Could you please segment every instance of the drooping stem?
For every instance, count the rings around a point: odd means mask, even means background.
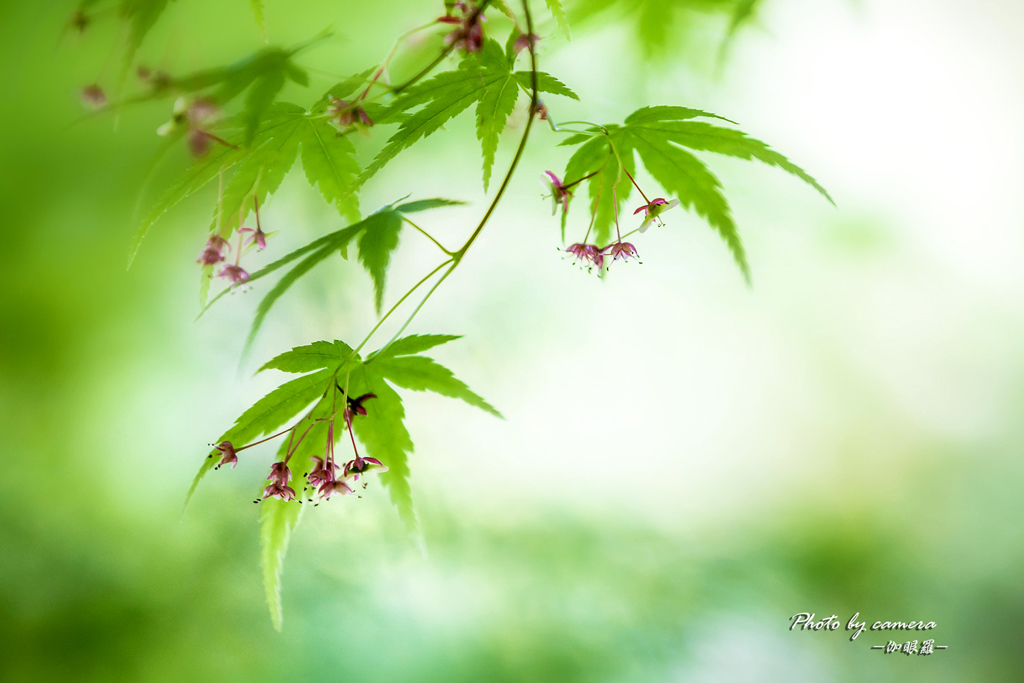
[[[639,192],[644,199],[647,204],[650,204],[650,200],[636,182],[632,175],[628,171],[621,163],[620,159],[620,166],[622,170],[627,176]],[[618,156],[617,151],[615,156]]]
[[[361,461],[356,444],[352,427],[352,421],[347,406],[344,412],[344,416],[350,435],[356,462]],[[345,399],[347,404],[347,396]]]
[[[538,105],[538,75],[535,46],[532,41],[528,41],[531,63],[531,100],[529,114],[522,138],[508,170],[494,199],[476,229],[471,235],[465,244],[453,256],[457,265],[481,232],[496,208],[509,184],[522,157],[536,116]],[[529,9],[528,0],[522,0],[527,23],[528,34],[533,35],[532,16]]]
[[[589,179],[601,172],[603,169],[603,167],[581,178],[570,183],[564,184],[562,187],[562,189],[566,190],[571,188],[576,185]]]
[[[310,431],[320,420],[318,419],[313,421],[307,428],[302,435],[294,445],[294,448],[290,443],[288,448],[286,451],[286,456],[283,461],[287,464],[292,456],[298,449],[299,446]],[[299,425],[296,425],[291,429],[293,430]],[[293,435],[294,437],[294,430]]]
[[[239,146],[229,142],[214,134],[210,133],[206,131],[198,131],[200,134],[205,136],[222,145],[234,150],[240,150]]]
[[[588,230],[583,240],[583,244],[586,244],[587,241],[595,223],[601,194],[601,188],[599,188],[597,195],[594,202],[591,221],[588,227]]]
[[[552,131],[560,133],[570,133],[596,136],[600,134],[608,135],[608,131],[606,127],[589,121],[564,121],[560,124],[556,124],[549,116],[548,121]],[[564,125],[584,125],[599,129],[600,133],[592,131],[579,131],[560,128]]]
[[[451,257],[452,252],[448,250],[442,245],[432,236],[422,228],[412,221],[407,217],[403,215],[403,219],[410,225],[426,237],[447,255]]]
[[[458,264],[456,260],[452,265],[431,288],[399,329],[386,344],[382,347],[381,351],[388,348],[404,331],[422,308],[427,301],[450,274],[454,271]]]
[[[234,449],[236,454],[237,453],[257,445],[267,442],[295,429],[298,425],[297,424],[282,431],[258,441],[250,443],[244,446]]]
[[[370,331],[359,345],[355,348],[351,357],[345,362],[350,362],[354,357],[365,345],[373,335],[390,316],[394,313],[397,308],[423,284],[445,266],[452,262],[453,259],[448,259],[425,276],[400,298],[385,314]]]
[[[618,216],[618,209],[614,213],[616,230],[616,234],[620,243],[621,243],[622,239],[620,231]],[[618,206],[616,190],[614,184],[612,188],[613,200],[613,206],[617,208]]]

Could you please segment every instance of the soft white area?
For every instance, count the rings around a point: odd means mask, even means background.
[[[878,479],[877,467],[908,456],[902,441],[922,438],[955,443],[983,442],[1006,424],[1021,366],[1018,342],[1024,329],[1024,238],[1018,206],[1024,159],[1021,50],[1012,38],[1023,8],[1010,3],[872,2],[857,8],[841,2],[771,2],[761,25],[744,33],[717,87],[671,86],[690,77],[683,73],[607,106],[609,117],[623,117],[637,101],[678,103],[722,112],[805,167],[831,190],[840,207],[836,211],[798,181],[766,166],[709,158],[730,192],[755,273],[755,289],[747,292],[722,243],[697,218],[678,211],[667,226],[636,240],[645,264],[617,266],[603,283],[560,260],[552,247],[556,224],[533,191],[513,194],[448,289],[433,300],[416,325],[420,330],[464,332],[468,338],[438,353],[509,418],[501,423],[464,406],[415,397],[409,400],[410,427],[417,436],[415,471],[421,498],[443,497],[447,504],[506,518],[559,504],[642,516],[670,528],[686,527],[761,505]],[[577,62],[554,59],[590,89],[608,85],[586,80],[585,73],[622,71],[622,60],[601,41],[575,43]],[[525,160],[524,176],[556,163],[538,152]]]

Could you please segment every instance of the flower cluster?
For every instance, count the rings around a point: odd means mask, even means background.
[[[292,478],[291,472],[284,461],[273,463],[268,479],[270,483],[266,487],[263,493],[262,500],[273,497],[286,501],[295,500],[295,491],[287,484]]]
[[[620,232],[618,214],[615,215],[616,240],[604,247],[586,242],[590,235],[589,229],[583,241],[572,244],[565,251],[575,257],[576,261],[586,266],[589,271],[595,268],[599,271],[604,267],[606,257],[610,257],[612,261],[638,259],[639,255],[634,245],[624,240]],[[648,199],[631,175],[626,171],[627,176],[647,202],[635,210],[633,215],[644,214],[644,220],[640,226],[633,231],[626,234],[626,238],[634,232],[644,233],[654,221],[663,226],[661,214],[679,205],[679,199],[670,201],[663,198]],[[572,182],[563,182],[557,175],[550,171],[546,171],[542,179],[550,188],[553,201],[553,216],[557,211],[560,204],[563,210],[563,215],[567,214],[572,196],[572,187],[593,176],[596,172]],[[596,219],[598,202],[595,202],[591,219]]]
[[[256,228],[242,227],[238,228],[239,240],[234,263],[225,263],[217,275],[230,281],[232,286],[242,285],[249,280],[250,274],[238,264],[244,247],[253,246],[260,250],[265,249],[267,238],[274,235],[276,231],[269,234],[263,232],[261,228],[258,201],[254,195],[253,199],[256,222]],[[218,264],[226,261],[226,254],[232,250],[227,239],[217,234],[211,234],[195,262],[205,267]]]
[[[227,240],[215,234],[209,237],[196,262],[202,265],[207,266],[214,265],[225,260],[225,252],[230,250],[230,245]]]
[[[324,457],[311,456],[313,467],[305,476],[307,484],[302,491],[313,490],[320,500],[325,501],[336,495],[355,495],[355,490],[352,483],[372,472],[386,472],[389,468],[378,459],[359,455],[352,427],[352,419],[369,414],[364,402],[377,397],[370,392],[355,398],[347,398],[344,409],[340,411],[350,434],[354,457],[342,466],[335,463],[335,416],[316,419],[296,441],[294,432],[303,421],[283,431],[261,440],[239,447],[226,440],[214,446],[209,458],[220,457],[214,469],[229,465],[233,468],[238,464],[238,453],[244,450],[288,433],[292,434],[283,459],[272,464],[262,496],[253,502],[257,503],[268,498],[276,498],[283,501],[303,501],[290,484],[294,478],[288,464],[300,444],[315,424],[327,421],[327,432]],[[314,501],[314,497],[308,497],[308,502]]]
[[[209,237],[196,262],[204,266],[211,266],[226,261],[226,252],[230,252],[230,246],[227,240],[215,234]],[[233,286],[245,283],[250,277],[248,272],[240,266],[237,261],[233,264],[225,264],[218,273],[218,277],[223,277],[231,282]]]
[[[586,264],[590,264],[599,270],[603,268],[606,256],[612,257],[612,261],[620,259],[638,258],[638,254],[633,244],[628,242],[618,241],[603,247],[594,244],[576,243],[567,248],[565,251],[576,257],[577,261]]]
[[[462,50],[467,53],[473,53],[482,51],[484,41],[483,22],[487,20],[483,15],[482,10],[477,9],[472,2],[464,2],[460,0],[454,3],[445,15],[437,19],[438,23],[458,25],[445,38],[445,44]],[[459,11],[459,17],[454,14],[453,10]]]

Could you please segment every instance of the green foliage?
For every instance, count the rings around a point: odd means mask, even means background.
[[[741,27],[753,17],[761,0],[739,0],[736,4],[730,20],[727,39],[732,38]]]
[[[431,198],[433,199],[418,200],[401,204],[397,207],[400,212],[404,214],[409,214],[431,209],[452,206],[461,206],[467,204],[461,201],[438,198]]]
[[[229,441],[237,446],[247,443],[284,425],[287,421],[312,403],[322,393],[329,374],[326,370],[294,379],[279,386],[257,402],[237,418],[234,425],[217,439],[217,443]],[[196,476],[186,496],[186,508],[202,478],[217,465],[219,452],[215,448],[208,455]]]
[[[358,220],[359,214],[358,200],[355,191],[355,181],[361,170],[355,156],[355,148],[347,137],[341,134],[323,118],[306,117],[304,134],[302,138],[302,157],[303,167],[308,181],[317,187],[326,201],[336,207],[342,216],[351,220]]]
[[[344,248],[353,237],[366,227],[367,222],[372,225],[380,218],[375,214],[365,221],[330,234],[292,253],[252,275],[248,282],[256,280],[281,267],[284,263],[298,258],[296,252],[308,250],[308,254],[278,281],[258,305],[254,320],[245,344],[245,353],[249,350],[266,316],[275,302],[299,279],[328,257]],[[320,247],[309,251],[310,245],[322,243]]]
[[[262,366],[257,372],[274,369],[290,373],[303,373],[337,366],[337,362],[348,358],[353,355],[353,350],[348,345],[336,339],[334,342],[318,341],[306,346],[297,347],[276,357]]]
[[[427,357],[403,355],[399,357],[382,357],[374,358],[373,365],[384,377],[399,387],[417,391],[431,391],[447,397],[460,399],[498,417],[502,417],[499,412],[455,377],[451,371]]]
[[[129,266],[148,230],[165,213],[178,203],[220,176],[227,178],[221,198],[211,223],[211,231],[226,237],[239,227],[253,210],[255,198],[263,207],[269,195],[276,191],[300,154],[305,175],[311,185],[317,187],[326,200],[337,208],[341,217],[357,221],[359,213],[355,182],[359,169],[351,141],[332,127],[325,119],[312,117],[300,106],[278,102],[269,107],[248,148],[233,149],[219,144],[206,156],[196,161],[150,210],[141,223],[129,253]],[[229,130],[238,130],[232,118]]]
[[[220,146],[216,146],[205,156],[193,162],[182,175],[163,195],[144,217],[137,229],[129,249],[128,266],[130,267],[144,238],[152,226],[168,211],[179,203],[204,187],[211,181],[217,178],[222,169],[230,168],[247,156],[244,150]]]
[[[707,30],[709,16],[713,19],[713,23],[724,28],[724,39],[728,40],[755,15],[760,0],[576,0],[569,3],[576,25],[592,26],[599,20],[608,20],[627,25],[634,33],[633,42],[648,60],[675,56],[702,29]]]
[[[151,98],[160,97],[170,92],[194,94],[202,93],[222,106],[230,102],[262,80],[279,76],[304,85],[307,78],[304,71],[292,61],[293,57],[324,38],[327,34],[322,34],[291,48],[269,47],[262,48],[228,65],[206,69],[170,81],[169,86],[154,93]]]
[[[262,0],[249,0],[252,13],[260,35],[263,40],[266,41],[267,37],[264,13],[264,9]]]
[[[403,221],[400,211],[394,210],[375,214],[376,220],[367,219],[366,224],[358,241],[358,259],[365,266],[373,281],[375,293],[375,307],[379,315],[382,308],[386,273],[392,252],[397,248]]]
[[[821,185],[800,168],[762,142],[736,130],[694,120],[700,118],[727,119],[698,110],[671,106],[656,106],[641,108],[626,118],[625,125],[608,125],[602,130],[592,129],[592,137],[577,136],[566,142],[581,145],[566,166],[566,183],[596,173],[588,182],[596,214],[593,232],[596,242],[602,243],[610,239],[612,222],[632,190],[632,183],[622,169],[635,177],[634,152],[656,181],[669,193],[677,197],[682,205],[692,209],[715,229],[726,243],[746,280],[750,282],[750,272],[744,248],[720,182],[705,164],[687,150],[706,151],[748,160],[756,159],[789,172],[812,186],[831,202],[831,198]]]
[[[123,59],[122,74],[122,81],[133,63],[136,55],[146,36],[156,23],[167,7],[169,0],[122,0],[120,7],[121,14],[128,19],[129,30],[126,48]],[[82,3],[83,8],[86,3]]]
[[[415,354],[459,338],[451,335],[414,335],[396,340],[364,361],[344,341],[319,341],[287,351],[264,364],[259,371],[272,369],[290,373],[306,373],[281,385],[244,412],[217,442],[230,441],[237,450],[267,432],[279,428],[314,404],[312,408],[291,427],[278,452],[282,460],[291,452],[289,463],[293,476],[292,487],[300,493],[310,455],[321,455],[327,447],[328,421],[344,404],[344,394],[338,389],[347,389],[349,396],[371,393],[377,396],[367,404],[367,415],[353,417],[353,427],[367,454],[383,462],[389,469],[379,475],[410,534],[418,532],[411,491],[409,458],[414,444],[404,424],[405,412],[401,398],[391,385],[461,399],[500,418],[500,413],[446,369],[428,357]],[[261,501],[261,563],[268,605],[275,628],[281,628],[280,576],[289,538],[299,520],[302,507],[297,501],[287,502],[271,498]],[[217,464],[219,453],[215,448],[205,459],[186,498],[186,506],[202,478]],[[339,441],[344,433],[343,421],[335,417],[334,440]]]
[[[483,148],[483,173],[485,189],[489,182],[500,133],[505,127],[518,98],[520,89],[530,89],[530,72],[513,72],[514,57],[511,42],[505,52],[495,40],[487,40],[480,55],[469,56],[461,62],[458,69],[441,73],[408,89],[382,115],[378,123],[393,123],[397,115],[406,114],[398,130],[363,173],[359,183],[365,182],[405,149],[440,129],[444,124],[476,103],[477,134]],[[579,99],[567,86],[548,74],[538,74],[538,86],[540,91]]]
[[[280,632],[282,627],[281,578],[283,563],[292,531],[297,525],[303,510],[303,506],[272,498],[262,501],[260,515],[260,538],[261,550],[260,559],[267,602],[274,628]]]
[[[408,457],[414,448],[411,437],[404,424],[405,412],[400,396],[384,380],[378,369],[371,365],[363,365],[357,376],[362,377],[366,391],[374,393],[377,397],[368,408],[368,414],[352,421],[355,432],[371,457],[381,460],[389,469],[380,475],[382,484],[387,488],[390,498],[410,534],[417,534],[418,526],[413,505]]]
[[[277,190],[297,158],[299,147],[303,140],[305,113],[301,107],[285,103],[277,103],[270,108],[265,119],[259,128],[247,152],[243,151],[232,159],[236,163],[226,163],[221,166],[221,172],[230,179],[226,183],[209,230],[227,238],[240,226],[254,208],[254,198],[262,207],[271,194]]]
[[[565,11],[561,4],[560,0],[546,0],[547,5],[560,30],[568,41],[571,37],[571,33]]]
[[[459,336],[445,335],[411,335],[394,341],[370,355],[368,360],[383,359],[400,356],[412,355],[460,338]]]
[[[513,79],[504,79],[485,90],[478,103],[476,113],[477,135],[482,144],[483,162],[483,182],[486,191],[489,184],[498,144],[499,136],[504,129],[508,119],[514,108],[519,95],[519,88]]]
[[[252,212],[266,204],[299,159],[308,182],[350,224],[300,247],[247,277],[251,285],[280,270],[281,276],[260,301],[244,347],[247,353],[272,307],[298,280],[336,253],[346,258],[351,244],[373,283],[375,311],[383,308],[387,272],[409,214],[462,203],[438,198],[391,204],[361,219],[358,189],[401,152],[429,136],[475,105],[475,131],[481,145],[484,190],[489,188],[501,136],[524,91],[579,99],[568,86],[547,73],[516,68],[520,20],[505,1],[493,3],[515,23],[504,46],[489,38],[478,53],[466,55],[453,70],[426,76],[453,51],[452,44],[411,81],[393,89],[383,78],[394,51],[383,63],[336,83],[308,109],[278,100],[288,80],[306,87],[309,77],[292,58],[320,37],[293,48],[265,47],[231,64],[164,81],[153,78],[152,91],[134,102],[179,95],[231,106],[236,114],[213,124],[179,116],[173,123],[179,140],[200,126],[218,144],[203,158],[193,162],[144,218],[132,247],[129,264],[148,229],[173,206],[218,179],[218,201],[209,231],[225,240],[235,234]],[[409,460],[413,447],[399,390],[428,391],[463,401],[500,418],[501,414],[446,368],[421,353],[458,338],[450,335],[413,335],[392,341],[365,358],[346,343],[321,341],[297,347],[270,360],[259,369],[298,374],[246,409],[220,438],[250,458],[257,439],[290,423],[277,453],[289,464],[298,497],[310,457],[333,452],[348,423],[348,397],[369,394],[365,415],[352,416],[351,428],[367,454],[388,466],[380,479],[411,535],[417,532]],[[577,148],[567,163],[564,184],[587,186],[586,205],[592,216],[587,242],[606,244],[634,190],[637,159],[665,190],[708,222],[724,239],[748,282],[750,278],[745,252],[720,182],[693,152],[710,152],[765,163],[795,175],[832,200],[813,178],[766,145],[737,130],[699,118],[734,123],[704,111],[671,106],[643,107],[618,124],[592,127],[562,142]],[[260,514],[261,563],[268,605],[275,628],[281,630],[281,574],[289,540],[300,519],[301,502],[265,499]],[[665,12],[680,6],[733,10],[730,34],[752,15],[758,0],[639,0],[628,5],[644,30],[644,47],[666,43],[674,29]],[[129,23],[125,70],[130,66],[143,39],[167,5],[169,0],[116,0]],[[369,135],[372,125],[398,127],[363,171],[349,132],[357,129]],[[206,457],[189,490],[186,505],[204,476],[218,464],[223,454],[215,447]],[[497,205],[501,191],[465,245],[444,263],[454,269]],[[568,40],[571,34],[561,0],[545,0],[554,20]],[[249,0],[260,35],[267,39],[262,0]],[[205,302],[214,267],[205,264],[201,272],[201,301]],[[619,0],[595,0],[583,14],[605,11]],[[345,126],[358,107],[359,123]],[[346,100],[346,105],[332,109],[333,100]]]
[[[263,116],[284,86],[286,77],[284,69],[274,69],[257,77],[249,90],[245,100],[245,106],[240,118],[245,126],[244,144],[251,144]]]
[[[246,350],[250,348],[264,320],[276,301],[299,279],[333,254],[345,251],[352,239],[359,238],[357,245],[359,261],[365,266],[374,283],[376,310],[381,310],[386,280],[386,271],[392,253],[397,246],[399,234],[403,224],[403,215],[436,207],[458,205],[462,202],[442,199],[427,199],[396,205],[388,205],[359,222],[331,233],[295,250],[251,275],[247,282],[251,284],[295,261],[299,261],[276,284],[266,295],[259,305],[245,346]],[[225,289],[206,305],[205,311],[231,289]]]

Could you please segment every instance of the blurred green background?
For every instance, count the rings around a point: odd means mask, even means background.
[[[254,494],[272,452],[207,478],[183,521],[180,502],[209,442],[279,378],[251,375],[260,360],[320,337],[359,340],[373,323],[367,277],[340,259],[299,286],[272,315],[250,362],[238,367],[242,341],[260,292],[234,295],[197,323],[197,265],[216,191],[193,198],[157,224],[130,272],[123,267],[136,213],[185,160],[170,154],[146,185],[169,101],[81,121],[80,87],[117,80],[119,27],[112,16],[80,37],[62,34],[73,3],[4,3],[0,8],[0,208],[0,422],[5,484],[0,507],[0,679],[14,681],[346,680],[359,681],[1019,681],[1024,671],[1024,548],[1021,457],[1024,429],[1024,234],[1018,198],[1024,173],[1022,6],[1017,1],[766,0],[723,51],[734,3],[597,3],[570,10],[575,39],[567,45],[543,13],[541,65],[579,91],[583,103],[549,102],[557,119],[617,120],[646,103],[680,104],[720,112],[803,165],[834,193],[838,212],[792,179],[766,168],[714,158],[748,245],[756,286],[748,291],[717,238],[694,216],[679,212],[636,242],[644,263],[618,266],[601,282],[558,257],[558,229],[536,179],[568,158],[554,134],[540,130],[498,215],[461,268],[416,320],[411,331],[465,334],[436,356],[506,414],[505,422],[437,397],[407,396],[415,495],[424,532],[424,553],[408,541],[380,487],[307,513],[292,542],[284,572],[284,632],[273,631],[262,594]],[[339,77],[373,65],[399,33],[439,13],[440,2],[347,3],[266,1],[269,39],[287,46],[333,24],[334,37],[299,61],[314,73],[312,87],[287,94],[307,105]],[[433,213],[424,221],[450,242],[469,232],[482,207],[477,143],[466,115],[374,179],[363,198],[364,211],[409,193],[471,200],[467,208]],[[141,62],[179,73],[230,61],[261,46],[246,2],[174,2],[140,54]],[[950,648],[927,658],[880,653],[890,634],[790,633],[789,617],[803,611],[873,620],[935,620],[936,630],[893,640],[933,638]],[[262,258],[273,258],[341,224],[294,170],[265,212],[265,224],[282,231]],[[389,285],[391,300],[431,262],[407,233]],[[498,155],[506,165],[524,119],[520,109]],[[428,40],[395,67],[410,69],[433,53]]]

